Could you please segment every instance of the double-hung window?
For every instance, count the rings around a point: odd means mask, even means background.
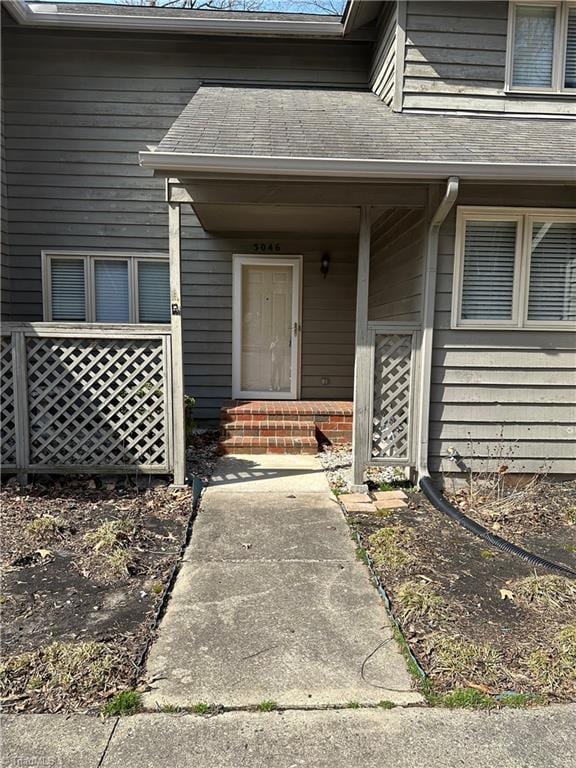
[[[552,328],[576,330],[576,210],[471,208],[459,207],[457,217],[456,242],[452,314],[452,327],[497,328]]]
[[[170,311],[169,260],[163,255],[112,253],[77,253],[48,251],[43,253],[44,318],[48,321],[109,323],[170,323]]]
[[[508,35],[507,88],[514,91],[533,92],[576,93],[576,2],[533,2],[525,0],[510,3]]]

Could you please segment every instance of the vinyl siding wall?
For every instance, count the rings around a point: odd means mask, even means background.
[[[508,19],[508,3],[503,1],[475,2],[440,2],[414,0],[407,3],[405,59],[403,86],[403,109],[408,110],[449,110],[505,113],[576,114],[576,100],[574,96],[555,96],[505,94],[506,43]]]
[[[513,472],[576,473],[576,334],[573,329],[565,331],[477,331],[466,329],[450,330],[456,212],[454,210],[442,228],[440,238],[431,399],[430,448],[430,466],[432,470],[453,473],[460,470],[446,458],[450,448],[455,448],[474,471],[490,470],[506,463]],[[554,207],[574,207],[573,191],[568,188],[525,187],[493,188],[488,186],[471,188],[464,186],[457,202],[462,205],[508,205]]]
[[[219,38],[134,35],[29,30],[10,26],[4,28],[5,115],[8,195],[8,242],[12,274],[12,319],[42,320],[41,248],[168,252],[165,182],[138,166],[137,152],[158,143],[203,80],[282,83],[302,85],[367,87],[370,47],[368,43]],[[204,233],[191,213],[186,216],[186,238],[183,263],[186,381],[190,393],[199,396],[198,417],[215,417],[218,397],[230,397],[231,359],[231,253],[251,250],[253,240],[222,240]],[[324,284],[315,273],[325,242],[287,243],[288,252],[306,253],[304,318],[308,327],[304,337],[303,397],[351,397],[352,359],[353,270],[351,253],[340,239],[333,245],[334,270]],[[343,332],[337,345],[329,332],[332,310],[334,327]],[[330,387],[319,386],[320,370],[331,379]]]
[[[378,19],[377,28],[377,38],[375,43],[370,75],[370,86],[373,92],[377,94],[384,103],[391,107],[393,101],[395,85],[396,41],[397,32],[398,10],[397,3],[386,3]]]
[[[393,208],[382,215],[373,225],[371,251],[369,297],[369,321],[375,320],[414,323],[420,322],[423,266],[423,252],[425,232],[425,211],[421,209],[405,209]]]

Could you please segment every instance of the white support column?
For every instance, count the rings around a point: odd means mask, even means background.
[[[370,390],[371,354],[370,337],[368,329],[368,296],[369,288],[371,223],[369,206],[361,207],[358,249],[356,320],[353,422],[353,492],[362,492],[367,490],[364,480],[364,471],[368,461],[368,450],[371,415],[369,411],[370,407]]]
[[[179,203],[169,203],[169,238],[170,278],[172,369],[173,448],[172,452],[173,460],[173,481],[175,486],[183,486],[186,481],[186,462],[184,388],[183,357],[183,344],[181,302],[181,212]]]

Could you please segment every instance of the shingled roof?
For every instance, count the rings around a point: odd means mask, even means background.
[[[303,166],[312,168],[311,161],[340,164],[362,163],[367,167],[372,163],[450,165],[519,166],[563,167],[559,177],[576,181],[576,122],[572,119],[537,119],[512,117],[394,113],[369,91],[268,87],[237,87],[206,85],[199,89],[160,143],[155,152],[141,153],[141,164],[157,168],[170,166],[171,159],[182,168],[187,161],[241,159],[245,169],[265,158],[280,160],[279,169],[298,159],[308,162]]]

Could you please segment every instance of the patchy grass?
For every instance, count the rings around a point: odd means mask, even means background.
[[[66,521],[62,518],[50,514],[46,514],[37,517],[26,525],[24,529],[25,535],[33,541],[40,542],[49,541],[65,532],[68,526]]]
[[[260,712],[270,712],[276,710],[278,706],[276,702],[271,700],[265,700],[256,705],[256,709]]]
[[[493,551],[489,549],[481,549],[480,551],[480,555],[483,559],[487,560],[491,560],[495,558],[497,554]]]
[[[381,708],[382,709],[389,710],[394,708],[397,706],[395,703],[388,700],[383,700],[379,702],[378,701],[377,707]]]
[[[204,702],[199,702],[191,706],[191,711],[196,714],[202,714],[200,715],[208,714],[211,710],[210,705]]]
[[[576,606],[576,581],[559,575],[548,574],[530,576],[514,582],[510,585],[510,589],[513,593],[515,599],[524,604],[543,609],[565,606]]]
[[[565,627],[553,637],[552,641],[546,649],[539,649],[531,653],[528,657],[526,664],[537,685],[546,691],[557,695],[571,690],[576,680],[576,625]]]
[[[103,714],[107,716],[122,716],[136,714],[142,707],[142,698],[140,693],[136,691],[125,691],[117,694],[107,703],[103,710]]]
[[[117,548],[112,551],[104,554],[104,562],[111,574],[120,577],[130,575],[135,559],[134,555],[130,550]]]
[[[432,621],[437,621],[446,615],[446,604],[444,598],[435,591],[431,584],[412,580],[404,582],[399,586],[397,596],[403,617],[407,619],[414,617],[425,617]]]
[[[469,687],[459,688],[449,693],[435,697],[434,702],[435,705],[445,707],[451,709],[461,708],[466,709],[490,709],[495,707],[496,703],[492,697],[476,689]]]
[[[435,634],[429,642],[430,648],[434,655],[436,669],[457,684],[473,682],[488,685],[498,684],[503,672],[503,659],[499,650],[489,643],[476,643],[468,640],[454,639],[445,635]]]
[[[361,707],[360,706],[359,702],[353,701],[346,703],[345,707],[351,709],[358,709]]]
[[[532,706],[545,703],[545,698],[542,696],[524,693],[516,693],[511,692],[502,694],[497,697],[498,705],[505,708],[518,709],[526,708]]]
[[[415,556],[408,550],[413,540],[412,529],[397,525],[382,528],[368,537],[374,562],[379,567],[386,566],[393,569],[400,569],[408,567],[415,561]]]
[[[126,545],[130,541],[130,537],[134,531],[134,525],[130,522],[126,520],[108,520],[100,525],[98,528],[85,534],[84,541],[96,551],[109,552],[120,546]]]
[[[94,694],[106,690],[111,684],[116,665],[113,655],[105,644],[97,642],[71,643],[55,642],[39,650],[10,657],[0,667],[0,695],[5,696],[11,695],[22,696],[27,691],[41,690],[49,698],[64,698],[71,696],[81,700],[91,699]]]
[[[177,714],[182,712],[182,708],[175,705],[169,704],[165,704],[160,707],[158,711],[165,714]]]

